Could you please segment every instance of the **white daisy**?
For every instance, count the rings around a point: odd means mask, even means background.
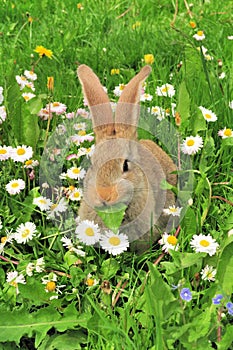
[[[156,93],[158,96],[173,97],[175,94],[175,90],[173,86],[174,85],[169,84],[165,84],[160,87],[158,85],[156,89]]]
[[[32,82],[28,82],[26,85],[26,87],[32,90],[33,91],[35,91],[34,83]]]
[[[7,115],[5,106],[0,106],[0,124],[6,120]]]
[[[29,159],[31,160],[27,160],[24,165],[24,168],[30,169],[34,169],[35,167],[39,165],[39,161],[37,160]]]
[[[197,41],[201,41],[205,39],[205,37],[204,32],[200,30],[201,31],[197,31],[197,33],[193,35],[193,38],[197,40]]]
[[[80,241],[87,245],[93,245],[99,241],[100,237],[100,231],[99,226],[92,221],[87,220],[83,220],[85,221],[80,222],[77,227],[75,231],[76,234]]]
[[[16,231],[14,238],[19,244],[24,243],[25,243],[28,241],[34,239],[32,238],[36,235],[37,229],[36,231],[36,226],[34,223],[30,222],[26,222],[25,224],[20,224]]]
[[[11,232],[13,231],[7,231],[9,230],[5,229],[7,235],[6,236],[2,236],[1,238],[0,249],[0,253],[1,255],[3,251],[5,246],[7,243],[11,243],[13,241],[14,237],[14,233]],[[3,226],[2,227],[2,222],[0,219],[0,230],[1,230]]]
[[[88,148],[82,147],[79,148],[78,153],[78,158],[82,156],[82,155],[86,155],[87,158],[91,157],[93,154],[95,149],[95,145],[93,144],[92,146]]]
[[[81,131],[77,134],[73,135],[70,137],[71,141],[75,143],[78,146],[82,143],[86,141],[91,142],[95,139],[94,138],[93,134],[86,134],[86,132],[85,131]]]
[[[37,74],[33,72],[35,71],[33,71],[25,70],[24,72],[24,76],[29,80],[33,81],[37,80]]]
[[[83,193],[81,189],[79,188],[75,188],[74,190],[70,191],[69,195],[69,199],[72,201],[80,201],[83,195]]]
[[[82,250],[82,246],[79,246],[75,247],[72,242],[71,239],[65,236],[61,239],[61,240],[63,244],[63,246],[67,248],[70,252],[73,252],[79,256],[85,256],[85,252],[83,251]]]
[[[66,198],[61,198],[59,202],[56,203],[51,205],[50,210],[48,213],[48,217],[49,219],[54,218],[55,218],[55,215],[62,213],[66,211],[68,207],[68,204],[66,200],[64,199]]]
[[[201,277],[204,280],[212,281],[215,281],[215,276],[217,272],[216,269],[215,270],[213,266],[206,265],[205,268],[203,268],[201,272],[200,271]]]
[[[22,96],[26,102],[27,102],[36,96],[35,94],[29,92],[27,93],[23,93]]]
[[[0,104],[2,104],[4,100],[3,89],[4,88],[0,86]]]
[[[6,160],[11,157],[12,146],[11,148],[11,146],[7,146],[3,145],[5,146],[0,146],[0,161]]]
[[[35,264],[33,263],[28,263],[26,267],[26,273],[29,277],[33,276],[33,272],[35,269]]]
[[[157,117],[157,119],[161,121],[161,120],[165,118],[165,110],[162,108],[158,106],[153,106],[150,108],[148,108],[148,112]]]
[[[9,194],[14,195],[20,193],[20,191],[24,189],[25,188],[25,184],[24,180],[20,179],[13,179],[15,180],[12,180],[6,185],[6,189]]]
[[[163,250],[167,253],[169,249],[177,251],[179,247],[178,241],[176,237],[174,235],[170,235],[166,233],[164,233],[161,238],[158,242],[159,244],[163,246],[162,249]]]
[[[221,80],[225,78],[226,77],[226,73],[225,72],[221,72],[218,76],[219,79]]]
[[[223,129],[218,131],[218,136],[220,136],[224,139],[225,138],[233,137],[233,130],[229,128],[224,127],[226,128]]]
[[[68,168],[66,175],[68,177],[72,179],[79,179],[77,180],[83,179],[86,173],[86,172],[83,168],[79,167],[73,167],[69,169]]]
[[[199,107],[199,108],[201,111],[205,120],[209,122],[215,122],[217,119],[217,117],[215,113],[210,110],[205,108],[206,107],[200,106]]]
[[[79,123],[75,123],[73,127],[74,129],[75,130],[77,131],[84,130],[85,132],[86,128],[86,123],[85,122],[81,122]]]
[[[36,272],[40,273],[44,271],[45,265],[44,258],[42,257],[40,258],[39,258],[36,260],[35,267]]]
[[[108,252],[108,253],[113,255],[117,255],[121,254],[124,250],[125,252],[129,246],[129,243],[127,235],[120,233],[116,234],[109,230],[102,234],[100,238],[100,244],[101,248]]]
[[[20,90],[24,89],[27,84],[29,83],[26,77],[22,75],[21,76],[17,75],[16,78],[16,80],[19,86],[20,86]]]
[[[147,93],[143,93],[142,95],[141,93],[140,100],[141,102],[150,101],[153,99],[153,96]]]
[[[33,151],[31,146],[27,146],[23,145],[21,146],[17,146],[17,148],[13,148],[11,153],[11,157],[13,161],[18,162],[26,162],[24,161],[31,159],[33,155]]]
[[[231,35],[227,37],[228,39],[229,40],[233,40],[233,35]]]
[[[49,210],[52,204],[51,200],[45,197],[41,196],[33,199],[33,204],[38,206],[39,207],[41,211],[45,211]]]
[[[67,107],[66,105],[59,102],[52,102],[54,103],[50,103],[50,105],[47,105],[46,108],[48,110],[50,109],[51,112],[56,114],[58,115],[62,114],[66,112]]]
[[[196,137],[192,136],[186,137],[186,139],[184,139],[182,144],[181,145],[181,149],[184,154],[188,154],[191,155],[197,153],[203,146],[203,138],[198,135],[194,136]]]
[[[17,271],[7,272],[7,277],[6,282],[10,285],[16,288],[16,292],[18,295],[19,291],[18,286],[19,283],[23,284],[27,284],[26,283],[24,276],[22,274],[18,274],[18,272]]]
[[[89,118],[89,114],[91,114],[86,110],[82,108],[79,108],[76,113],[77,117],[79,115],[83,118],[88,119]]]
[[[163,213],[167,215],[177,216],[181,216],[180,215],[182,208],[183,207],[175,207],[175,205],[171,206],[170,205],[168,209],[163,209]]]
[[[38,115],[43,121],[44,119],[44,121],[49,119],[49,117],[52,118],[52,112],[51,114],[47,108],[43,108],[39,111]]]
[[[98,284],[99,280],[98,280],[94,278],[93,277],[91,274],[92,273],[89,273],[86,278],[85,280],[85,284],[89,287],[92,287]]]
[[[201,234],[199,235],[194,235],[190,243],[191,247],[196,251],[194,252],[202,252],[207,253],[211,256],[215,254],[217,249],[219,245],[216,241],[216,240],[212,238],[210,234],[206,235]]]
[[[119,85],[115,87],[113,91],[114,95],[118,97],[121,96],[122,93],[126,85],[124,84],[119,84]]]
[[[0,220],[0,230],[3,228],[2,221],[1,217]]]

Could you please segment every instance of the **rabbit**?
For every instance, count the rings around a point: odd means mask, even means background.
[[[82,86],[83,93],[90,109],[95,137],[95,149],[91,159],[91,165],[85,176],[83,196],[79,210],[79,216],[81,220],[92,220],[104,229],[104,224],[95,209],[120,203],[126,203],[127,207],[119,232],[127,234],[130,244],[131,250],[140,254],[150,247],[152,243],[156,241],[166,226],[168,219],[163,213],[163,209],[175,204],[175,196],[171,190],[161,190],[161,183],[164,179],[174,187],[178,179],[175,174],[176,166],[167,153],[151,140],[138,140],[137,133],[137,128],[140,111],[140,94],[143,83],[151,72],[151,66],[144,66],[140,71],[125,87],[120,97],[114,114],[108,96],[95,73],[87,65],[83,64],[78,67],[77,74]]]

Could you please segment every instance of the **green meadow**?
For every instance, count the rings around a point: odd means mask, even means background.
[[[0,0],[0,42],[0,250],[0,350],[22,349],[57,350],[101,349],[108,350],[177,350],[205,349],[232,350],[233,318],[233,149],[233,32],[232,5],[230,1],[208,0],[199,1],[145,0],[87,0],[80,3],[73,0],[17,0]],[[133,252],[127,237],[121,235],[121,225],[127,207],[121,206],[117,212],[110,211],[99,213],[109,230],[112,240],[106,241],[106,234],[92,221],[79,222],[78,211],[85,190],[83,181],[94,149],[94,137],[89,108],[86,104],[76,69],[82,64],[88,65],[99,78],[114,107],[127,83],[147,64],[153,69],[141,91],[141,122],[138,134],[140,139],[148,138],[159,144],[173,159],[177,168],[178,183],[175,187],[165,182],[161,183],[162,188],[172,190],[177,198],[175,207],[164,208],[164,214],[176,222],[167,232],[161,231],[161,238],[142,253]]]

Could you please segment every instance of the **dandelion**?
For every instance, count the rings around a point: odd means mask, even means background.
[[[175,90],[173,86],[174,85],[169,84],[165,84],[161,86],[162,87],[157,86],[156,91],[157,96],[161,96],[170,97],[170,98],[174,96],[175,94]]]
[[[211,256],[215,254],[217,249],[219,245],[216,241],[216,240],[212,238],[212,236],[208,234],[207,236],[205,235],[199,234],[201,235],[194,235],[190,243],[191,247],[196,251],[194,252],[201,252],[209,254]]]
[[[79,167],[73,167],[69,169],[68,168],[66,175],[68,177],[72,179],[79,179],[77,180],[83,179],[86,173],[86,172],[83,168]]]
[[[7,272],[7,277],[6,282],[10,285],[16,288],[16,294],[18,294],[19,293],[18,284],[26,284],[26,283],[25,279],[23,275],[18,273],[17,271]]]
[[[120,69],[113,68],[113,70],[112,68],[110,74],[113,75],[119,75],[120,73]]]
[[[51,50],[44,48],[46,47],[41,46],[37,46],[35,50],[33,51],[39,54],[40,58],[44,57],[45,56],[51,59],[52,59],[53,52]]]
[[[3,87],[0,86],[0,104],[2,104],[4,100],[3,91]]]
[[[180,292],[180,296],[182,300],[189,302],[192,300],[192,294],[189,288],[182,288]]]
[[[33,199],[33,204],[37,206],[38,206],[41,211],[45,211],[50,210],[52,204],[51,200],[45,197],[41,196]]]
[[[20,191],[24,189],[25,188],[25,184],[24,180],[20,179],[13,179],[15,180],[11,180],[6,186],[6,189],[7,191],[10,195],[14,195],[20,193]]]
[[[6,120],[7,115],[5,106],[0,106],[0,124]]]
[[[51,205],[50,210],[49,212],[48,210],[48,218],[50,219],[55,218],[55,215],[59,215],[61,213],[65,212],[67,209],[68,205],[66,200],[64,199],[66,198],[61,198],[61,200],[60,201],[56,203]]]
[[[33,71],[25,70],[24,72],[24,76],[29,80],[33,81],[37,80],[37,74]]]
[[[167,235],[169,234],[165,233],[161,236],[163,237],[158,241],[159,244],[163,246],[162,249],[163,250],[167,253],[168,253],[169,249],[177,251],[179,247],[178,241],[176,237],[172,235]]]
[[[11,157],[13,161],[18,162],[23,162],[23,163],[27,160],[28,160],[33,157],[33,152],[32,147],[23,145],[21,146],[17,146],[17,148],[13,148],[11,153]]]
[[[74,190],[69,193],[69,199],[72,201],[80,201],[83,195],[83,193],[81,189],[79,188],[75,188]]]
[[[63,237],[62,237],[61,241],[64,247],[66,247],[70,252],[74,252],[76,255],[84,257],[85,256],[85,252],[81,249],[84,247],[80,246],[75,247],[72,242],[71,239],[65,236]]]
[[[124,84],[119,84],[119,85],[115,87],[113,91],[114,95],[118,97],[121,96],[122,93],[126,85]]]
[[[233,137],[233,130],[229,128],[224,127],[226,128],[223,129],[218,131],[218,136],[220,136],[224,139],[226,138]]]
[[[219,294],[214,297],[216,298],[212,298],[212,303],[215,305],[219,305],[220,304],[222,299],[223,299],[223,295],[221,294]]]
[[[199,106],[199,110],[200,109],[205,120],[209,122],[215,122],[217,119],[217,117],[215,113],[210,110],[205,108],[206,107]]]
[[[46,108],[48,110],[50,109],[51,112],[57,114],[55,115],[60,115],[66,112],[67,107],[66,105],[59,102],[52,102],[54,103],[50,103],[50,105],[47,105]]]
[[[175,205],[171,206],[170,205],[168,209],[163,209],[163,213],[166,215],[179,216],[180,216],[180,215],[182,208],[183,207],[175,207]]]
[[[124,234],[120,234],[122,233],[114,234],[111,230],[107,231],[100,237],[100,244],[101,248],[108,252],[110,254],[114,255],[118,255],[122,253],[124,251],[126,251],[129,246],[129,244],[128,237]]]
[[[23,93],[22,96],[26,102],[27,102],[36,96],[35,94],[31,93]]]
[[[217,272],[216,269],[215,270],[213,266],[206,265],[205,268],[202,269],[201,273],[201,277],[204,281],[206,280],[211,281],[215,281],[215,276]]]
[[[141,26],[141,22],[140,21],[136,21],[132,26],[133,31],[134,30],[139,27]]]
[[[87,245],[93,245],[99,241],[100,237],[100,231],[99,226],[92,221],[87,220],[83,220],[85,221],[80,222],[77,227],[75,231],[76,234],[80,241]]]
[[[5,146],[0,146],[0,161],[3,161],[9,159],[11,156],[12,147],[11,146],[7,146],[3,145]]]
[[[189,24],[191,28],[195,29],[196,27],[196,23],[194,21],[190,21]]]
[[[193,35],[193,38],[197,40],[197,41],[201,41],[205,39],[205,36],[203,31],[199,30],[198,32],[197,30],[197,33]]]
[[[181,149],[184,154],[190,154],[188,155],[196,154],[203,146],[203,138],[198,135],[194,136],[196,137],[192,136],[186,137],[186,138],[181,145]]]
[[[144,57],[144,62],[147,64],[152,65],[154,63],[155,59],[153,54],[145,54]]]
[[[34,223],[30,222],[26,222],[25,224],[20,224],[16,231],[14,238],[19,244],[23,243],[24,244],[33,239],[33,238],[36,234],[37,230],[36,231],[36,226]]]

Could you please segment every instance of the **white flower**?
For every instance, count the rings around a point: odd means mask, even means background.
[[[80,131],[80,130],[85,131],[86,129],[86,123],[85,122],[81,122],[79,123],[75,123],[73,127],[75,129],[73,130]]]
[[[169,249],[177,251],[179,247],[178,241],[176,237],[174,235],[170,235],[166,233],[164,233],[161,238],[158,242],[159,244],[163,246],[162,249],[163,250],[167,253]]]
[[[195,35],[194,33],[193,38],[197,40],[197,41],[201,41],[205,39],[205,37],[204,32],[200,30],[201,31],[198,31]]]
[[[89,117],[89,112],[86,110],[82,108],[79,108],[76,113],[76,115],[79,115],[83,118],[88,119]]]
[[[0,253],[1,255],[3,251],[5,246],[7,243],[11,243],[13,241],[14,237],[14,233],[11,232],[13,231],[8,231],[7,229],[5,230],[7,234],[6,236],[2,236],[1,238],[0,249]],[[1,218],[0,220],[0,231],[3,228]]]
[[[201,111],[205,120],[209,122],[215,122],[217,119],[217,117],[215,113],[210,110],[205,108],[206,107],[199,106],[199,108]]]
[[[21,76],[23,75],[19,76],[17,74],[16,79],[16,80],[20,87],[20,90],[24,89],[27,84],[29,83],[25,76]]]
[[[33,72],[35,71],[33,71],[25,70],[24,72],[24,76],[29,80],[33,81],[37,80],[37,74]]]
[[[20,224],[16,231],[14,238],[19,244],[24,243],[25,243],[30,240],[32,240],[35,235],[36,235],[35,233],[37,232],[35,224],[31,222],[27,222],[24,224]]]
[[[5,121],[7,116],[6,111],[6,110],[5,106],[0,106],[0,124]]]
[[[26,267],[26,274],[31,277],[32,275],[33,277],[33,272],[35,268],[35,264],[33,263],[28,263]]]
[[[29,92],[27,93],[23,93],[22,96],[26,102],[30,100],[36,96],[35,94]]]
[[[19,283],[23,284],[27,284],[26,283],[24,276],[22,274],[18,274],[18,272],[17,271],[7,272],[7,277],[6,282],[10,285],[16,288],[16,294],[20,293],[19,292],[18,285]]]
[[[233,137],[233,130],[229,128],[224,127],[224,129],[218,131],[218,136],[220,136],[224,139],[226,138]]]
[[[39,258],[36,260],[35,267],[36,272],[40,273],[44,271],[45,264],[44,259],[42,256],[41,258]]]
[[[173,97],[175,94],[175,90],[173,86],[174,85],[169,84],[165,84],[160,87],[158,85],[156,89],[156,93],[158,96]]]
[[[114,95],[118,97],[121,96],[122,93],[126,85],[124,84],[119,84],[119,85],[115,87],[113,91]]]
[[[0,146],[0,161],[6,160],[11,157],[12,146],[11,148],[11,146],[7,146],[3,145],[5,146]]]
[[[233,40],[233,35],[231,35],[227,37],[228,39],[229,40]]]
[[[79,256],[85,256],[85,252],[82,251],[82,246],[77,246],[77,248],[75,247],[74,246],[70,238],[69,238],[65,236],[61,239],[61,240],[63,244],[63,246],[67,248],[70,252],[73,252]]]
[[[34,169],[35,167],[39,165],[39,161],[37,160],[29,159],[31,160],[27,160],[24,165],[24,168],[30,169]]]
[[[61,198],[61,200],[60,201],[56,203],[51,205],[50,210],[48,213],[48,218],[50,219],[55,217],[55,215],[59,214],[66,211],[68,206],[68,204],[66,200],[64,199],[66,198]]]
[[[206,265],[205,268],[203,268],[201,272],[200,271],[201,277],[204,280],[213,281],[215,280],[215,276],[217,272],[216,269],[213,268],[213,266]]]
[[[111,231],[109,230],[102,234],[100,238],[100,244],[101,248],[108,252],[110,254],[114,255],[118,255],[122,253],[124,251],[126,251],[129,246],[129,243],[127,235],[121,233],[115,234]]]
[[[3,91],[3,87],[0,86],[0,103],[1,105],[4,100]]]
[[[230,229],[228,232],[228,236],[229,238],[232,234],[233,236],[233,229]]]
[[[79,188],[75,188],[74,190],[70,191],[69,195],[69,199],[72,201],[80,201],[83,195],[83,193],[81,189]]]
[[[66,112],[67,106],[59,102],[52,102],[54,103],[50,103],[50,105],[47,105],[46,108],[48,110],[50,109],[51,112],[56,114],[58,115],[62,114]]]
[[[156,116],[159,121],[163,120],[165,118],[165,114],[166,114],[164,109],[158,106],[153,106],[150,108],[148,108],[148,112],[155,116]]]
[[[33,154],[33,151],[31,146],[27,146],[23,145],[21,146],[17,146],[17,148],[13,148],[11,154],[11,158],[16,162],[24,162],[29,159],[32,158]]]
[[[54,272],[50,272],[49,274],[44,276],[41,278],[42,282],[42,284],[46,284],[51,281],[56,282],[57,280],[57,276]]]
[[[88,148],[80,147],[78,151],[78,155],[77,156],[78,158],[82,156],[82,155],[86,155],[87,158],[91,157],[93,154],[95,149],[95,145],[93,144],[92,146]]]
[[[168,209],[163,209],[163,213],[167,215],[177,216],[181,216],[180,215],[182,208],[183,207],[175,207],[175,205],[171,206],[170,205]]]
[[[75,143],[78,146],[82,143],[86,141],[91,142],[95,139],[94,138],[93,134],[85,134],[87,133],[83,130],[80,130],[78,134],[73,135],[70,137],[71,141]]]
[[[216,240],[211,237],[209,233],[206,237],[206,235],[201,234],[199,235],[194,235],[190,243],[191,247],[196,251],[194,252],[202,252],[207,253],[211,256],[215,254],[217,249],[219,245],[216,241]]]
[[[194,136],[196,137],[192,136],[186,137],[186,138],[181,145],[181,149],[184,154],[188,154],[191,155],[197,153],[203,146],[203,138],[198,135]]]
[[[3,227],[1,218],[0,217],[0,231]]]
[[[77,167],[73,167],[69,169],[68,168],[66,175],[68,177],[72,179],[79,179],[77,180],[83,179],[86,173],[86,172],[83,168]]]
[[[89,273],[86,278],[85,281],[85,283],[88,287],[92,287],[98,284],[99,281],[92,276],[91,273]]]
[[[33,204],[38,206],[39,207],[41,211],[45,211],[49,210],[52,204],[51,200],[45,197],[41,196],[33,199]]]
[[[20,193],[20,191],[24,189],[25,188],[25,184],[24,180],[20,179],[13,179],[15,180],[12,180],[6,185],[6,189],[9,194],[14,195]]]
[[[48,120],[50,116],[52,119],[52,115],[47,108],[43,108],[39,111],[38,116],[43,120]]]
[[[229,108],[233,109],[233,100],[229,102]]]
[[[140,100],[141,102],[150,101],[153,99],[153,96],[147,93],[143,93],[142,95],[141,93]]]
[[[219,79],[224,79],[226,76],[225,72],[221,72],[223,73],[219,74],[218,78],[219,76]]]
[[[99,226],[92,221],[87,220],[83,220],[85,221],[80,222],[77,227],[75,231],[79,240],[85,244],[88,245],[93,245],[99,241],[100,237],[100,231]]]

